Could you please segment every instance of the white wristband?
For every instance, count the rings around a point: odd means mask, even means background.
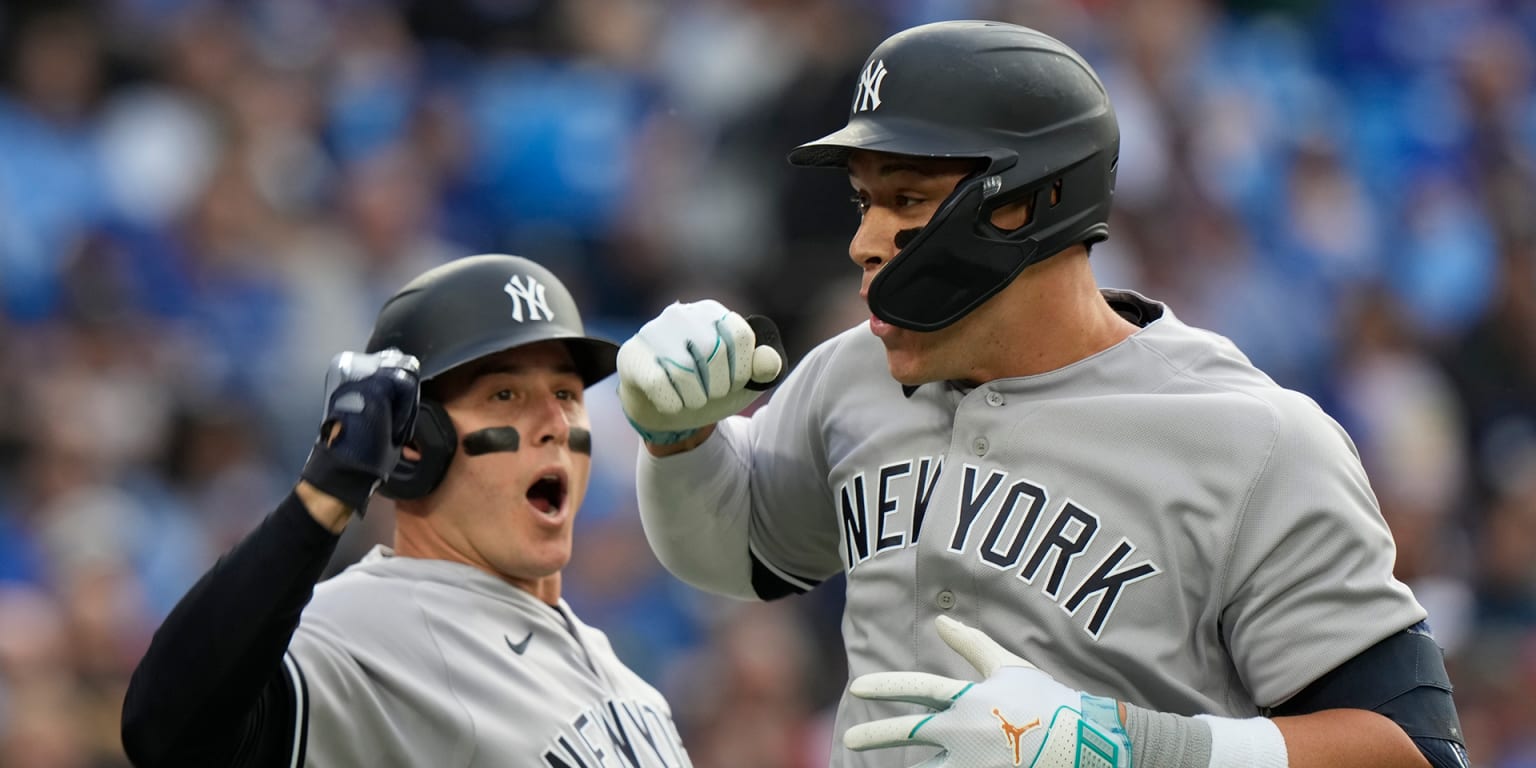
[[[1288,768],[1287,750],[1283,735],[1271,719],[1259,717],[1244,719],[1225,718],[1208,715],[1195,716],[1209,725],[1211,734],[1211,753],[1209,768]]]

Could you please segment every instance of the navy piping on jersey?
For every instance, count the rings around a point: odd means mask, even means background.
[[[290,654],[285,654],[284,663],[293,692],[293,699],[295,707],[292,756],[290,762],[290,768],[299,768],[305,763],[308,729],[309,703],[306,680],[296,659]]]
[[[805,593],[819,585],[821,581],[793,575],[768,564],[758,556],[749,544],[749,554],[751,562],[751,584],[754,592],[760,600],[769,601]]]

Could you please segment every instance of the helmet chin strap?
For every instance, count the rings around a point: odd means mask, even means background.
[[[520,434],[514,426],[484,428],[468,435],[461,441],[465,454],[472,456],[495,452],[516,452],[520,446]],[[571,427],[569,431],[568,445],[573,452],[591,455],[591,435],[589,430],[579,427]]]

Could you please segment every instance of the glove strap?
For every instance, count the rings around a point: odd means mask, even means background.
[[[313,448],[301,473],[302,478],[323,492],[341,501],[360,516],[364,515],[368,500],[379,483],[379,479],[368,472],[346,463],[337,457],[322,443],[317,443]]]
[[[648,430],[629,418],[626,413],[626,418],[645,443],[658,446],[668,446],[684,441],[700,432],[702,428],[695,428],[673,431]]]
[[[1083,694],[1080,701],[1082,719],[1093,728],[1084,728],[1079,734],[1080,749],[1089,749],[1101,755],[1108,765],[1129,767],[1133,765],[1129,738],[1120,720],[1118,699]]]

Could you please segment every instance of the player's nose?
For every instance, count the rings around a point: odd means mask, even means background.
[[[880,218],[872,209],[864,218],[850,243],[849,256],[852,262],[862,270],[863,276],[861,287],[861,296],[866,295],[869,283],[877,272],[894,254],[893,232],[887,227],[881,227]]]
[[[544,397],[538,398],[536,403],[532,406],[530,415],[532,422],[531,438],[533,443],[537,445],[551,444],[556,445],[568,444],[571,428],[570,415],[562,405],[562,400],[551,394]]]

